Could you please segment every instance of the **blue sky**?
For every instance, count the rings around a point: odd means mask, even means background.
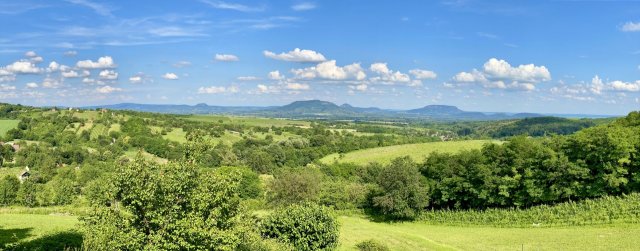
[[[455,105],[465,110],[479,111],[612,114],[621,114],[640,109],[640,1],[475,1],[471,0],[445,1],[245,1],[241,0],[117,1],[80,0],[54,1],[16,1],[0,0],[0,22],[4,23],[0,40],[0,101],[33,105],[54,105],[77,106],[127,102],[146,103],[232,105],[282,105],[296,100],[319,99],[359,106],[403,109],[435,104]]]

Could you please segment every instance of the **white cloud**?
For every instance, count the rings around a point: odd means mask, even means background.
[[[303,2],[301,3],[296,4],[292,6],[291,5],[291,9],[297,11],[305,11],[314,9],[317,7],[314,3],[308,2]]]
[[[263,53],[266,57],[278,60],[294,62],[321,62],[326,61],[325,57],[322,54],[312,50],[310,50],[295,48],[295,50],[284,53],[276,54],[273,52],[265,50]]]
[[[218,61],[230,62],[239,61],[239,59],[236,55],[228,54],[216,54],[215,56],[215,60]]]
[[[313,79],[317,78],[331,80],[349,80],[347,79],[363,80],[366,78],[366,74],[362,68],[359,63],[354,63],[343,67],[337,66],[335,60],[331,60],[320,63],[316,66],[300,69],[293,69],[292,71],[298,78],[307,79]]]
[[[198,89],[198,93],[201,94],[215,94],[224,93],[228,90],[227,89],[226,87],[218,86],[211,86],[209,87],[201,87]]]
[[[310,89],[310,86],[308,84],[292,83],[287,83],[286,88],[286,89],[293,90],[306,90]]]
[[[166,74],[162,75],[162,78],[169,80],[176,80],[180,78],[174,73],[164,73]]]
[[[73,57],[77,55],[78,54],[77,51],[73,51],[73,50],[71,51],[67,51],[63,53],[64,56]]]
[[[107,80],[114,80],[118,79],[118,73],[112,70],[104,70],[99,73],[99,75],[100,79]]]
[[[276,86],[268,86],[263,84],[259,84],[258,86],[257,84],[257,94],[277,93],[281,92],[280,91],[280,88]]]
[[[0,69],[1,72],[2,70],[17,74],[38,74],[42,72],[43,71],[42,69],[37,67],[33,62],[25,61],[17,61]]]
[[[103,57],[100,57],[97,62],[91,61],[92,60],[87,60],[77,61],[76,66],[80,68],[91,69],[97,69],[114,68],[117,66],[114,62],[112,58],[113,57],[107,56]]]
[[[408,72],[411,74],[417,79],[435,79],[437,78],[437,74],[435,72],[427,70],[417,69],[413,69]]]
[[[56,63],[58,62],[52,61],[49,65],[47,69],[49,72],[53,72],[58,70],[60,68],[60,64]]]
[[[398,71],[393,71],[388,68],[387,63],[375,63],[370,65],[370,70],[379,76],[371,78],[371,81],[376,82],[381,82],[385,84],[406,83],[411,83],[411,78],[406,74],[402,73]]]
[[[285,76],[281,74],[278,70],[274,71],[269,72],[268,77],[269,79],[276,80],[281,80],[285,78]]]
[[[47,88],[52,88],[50,89],[58,88],[62,86],[62,81],[48,77],[46,77],[43,81],[41,85],[42,87]]]
[[[354,85],[349,86],[349,87],[351,90],[355,90],[363,92],[367,90],[368,89],[368,85],[363,83],[364,84]]]
[[[29,62],[30,61],[37,64],[38,63],[40,63],[44,61],[44,59],[40,56],[37,56],[29,58]]]
[[[105,86],[104,86],[96,88],[96,91],[99,93],[104,94],[108,94],[110,93],[122,91],[122,89],[120,88],[112,87],[108,85],[107,85]]]
[[[241,76],[236,78],[238,79],[236,80],[243,81],[252,81],[259,80],[260,78],[253,76]]]
[[[636,32],[640,31],[640,22],[626,22],[621,28],[622,31],[627,32]]]
[[[37,55],[38,54],[34,51],[27,51],[24,55],[27,57],[36,57]]]
[[[61,76],[65,78],[75,78],[80,77],[80,73],[79,75],[78,72],[71,70],[73,71],[61,72]]]
[[[617,91],[632,92],[636,92],[640,91],[640,80],[639,80],[635,82],[633,82],[613,81],[609,83],[608,84],[612,90]]]
[[[516,90],[531,91],[535,89],[535,84],[542,82],[551,80],[551,74],[545,66],[537,66],[532,64],[522,65],[514,67],[504,60],[500,60],[495,58],[490,58],[483,66],[482,71],[474,69],[470,72],[460,72],[451,79],[459,84],[470,83],[476,83],[480,84],[485,88],[509,89]]]
[[[12,91],[16,89],[16,87],[11,85],[4,84],[0,84],[0,91]]]
[[[96,80],[91,78],[83,78],[82,82],[86,84],[92,84],[96,83]]]
[[[134,84],[141,83],[142,83],[142,77],[140,76],[133,76],[129,78],[129,82]]]
[[[37,88],[39,85],[38,84],[34,82],[29,82],[31,83],[27,83],[26,86],[28,88]]]
[[[188,67],[192,65],[192,63],[188,61],[179,61],[173,64],[173,66],[177,68],[181,68]]]

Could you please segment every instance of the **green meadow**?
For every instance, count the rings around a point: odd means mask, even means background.
[[[415,161],[422,161],[432,152],[436,152],[454,153],[463,150],[478,149],[487,143],[496,143],[500,141],[480,140],[469,140],[465,141],[455,141],[435,142],[412,144],[397,145],[391,146],[372,148],[354,151],[342,155],[337,153],[331,154],[320,159],[320,163],[331,164],[335,162],[344,163],[365,164],[375,162],[387,164],[393,159],[398,157],[407,156],[411,157]]]

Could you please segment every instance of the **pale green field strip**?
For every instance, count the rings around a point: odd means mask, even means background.
[[[0,244],[19,242],[25,242],[36,239],[44,235],[73,230],[78,229],[78,220],[76,216],[53,215],[25,214],[0,214]]]
[[[571,227],[537,228],[458,227],[452,226],[431,225],[417,222],[397,223],[376,223],[360,217],[346,216],[341,216],[340,246],[338,250],[357,250],[355,245],[365,240],[374,239],[385,244],[392,250],[632,250],[637,249],[640,244],[640,225],[636,224],[604,225]]]
[[[4,137],[8,131],[12,129],[17,127],[20,121],[21,120],[0,120],[0,136]]]
[[[224,123],[237,124],[241,124],[251,126],[271,127],[272,126],[280,127],[289,126],[299,126],[306,127],[310,126],[310,122],[306,121],[296,120],[269,118],[251,117],[229,116],[203,115],[193,115],[186,118],[188,120],[204,122],[208,122],[219,123],[220,120]]]
[[[388,164],[394,158],[405,156],[409,156],[415,161],[422,162],[431,152],[454,153],[462,150],[479,149],[486,143],[499,143],[499,141],[481,140],[469,140],[467,141],[457,141],[435,142],[412,144],[397,145],[391,146],[364,149],[346,153],[342,156],[336,153],[328,155],[319,160],[326,164],[331,164],[335,162],[344,163],[365,164],[375,162]]]

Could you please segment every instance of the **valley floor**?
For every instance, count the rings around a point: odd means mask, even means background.
[[[584,226],[576,227],[509,228],[487,227],[468,227],[433,225],[418,222],[396,223],[383,223],[373,222],[363,216],[340,216],[341,229],[339,250],[356,250],[355,245],[360,242],[370,239],[375,239],[385,244],[393,250],[634,250],[640,245],[640,224],[625,224]],[[68,237],[79,238],[67,232],[78,228],[78,217],[57,215],[13,214],[0,214],[0,243],[26,243],[26,246],[49,245],[57,241],[69,243]]]

